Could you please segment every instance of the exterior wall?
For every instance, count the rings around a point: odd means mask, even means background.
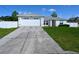
[[[63,21],[62,20],[63,24],[68,24],[68,22],[67,21]]]
[[[48,21],[50,22],[49,25],[50,26],[52,26],[52,21]]]
[[[78,23],[74,23],[76,22],[72,23],[67,23],[71,26],[69,27],[78,27]]]
[[[41,18],[41,26],[44,26],[44,18]]]
[[[1,21],[0,24],[0,28],[16,28],[17,26],[17,21]]]
[[[31,20],[27,19],[21,19],[21,17],[18,17],[18,20],[19,26],[45,26],[47,25],[44,25],[44,19],[45,21],[44,17],[37,19],[29,19]],[[59,26],[61,24],[59,23],[67,24],[71,27],[78,27],[78,23],[69,23],[66,21],[58,21],[58,19],[55,23],[55,26]],[[47,26],[52,26],[52,21],[47,22],[49,23]]]
[[[61,21],[56,21],[56,26],[59,26],[60,22]]]
[[[43,26],[44,18],[34,19],[23,19],[20,17],[18,17],[18,20],[19,26]]]
[[[78,27],[78,23],[72,22],[62,21],[56,21],[56,26],[59,26],[61,22],[63,22],[63,24],[67,24],[71,27]]]

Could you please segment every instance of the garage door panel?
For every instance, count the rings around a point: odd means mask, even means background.
[[[29,19],[31,20],[20,20],[20,21],[19,25],[22,26],[40,26],[40,20],[39,19],[35,20],[33,19]]]

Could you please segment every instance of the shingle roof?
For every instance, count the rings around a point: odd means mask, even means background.
[[[59,17],[45,16],[37,14],[35,14],[29,13],[31,14],[27,13],[29,14],[20,14],[16,16],[22,17],[20,16],[25,16],[32,17],[30,16],[35,17],[44,17],[46,21],[47,20],[57,20],[61,21],[62,19],[62,21],[67,20]]]
[[[18,15],[16,16],[41,16],[43,15],[35,14],[20,14]]]
[[[66,20],[66,19],[58,17],[47,16],[46,15],[45,20],[58,20],[62,21]]]

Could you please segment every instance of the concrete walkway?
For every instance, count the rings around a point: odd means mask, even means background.
[[[59,46],[46,32],[40,27],[22,27],[16,30],[10,34],[1,39],[0,44],[0,54],[46,54],[59,53],[63,53],[63,51]]]

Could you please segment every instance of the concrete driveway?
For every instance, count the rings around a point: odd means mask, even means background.
[[[46,54],[59,53],[63,53],[63,51],[59,46],[46,32],[40,27],[21,27],[19,28],[10,34],[1,39],[0,44],[0,54]]]

